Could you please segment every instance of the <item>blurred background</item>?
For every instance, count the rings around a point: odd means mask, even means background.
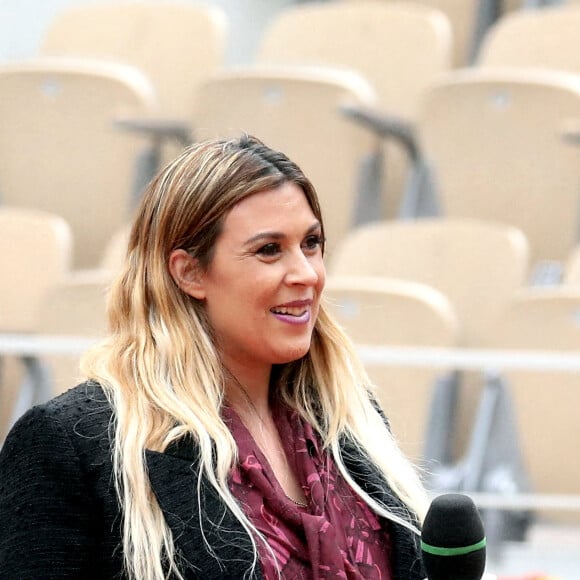
[[[580,557],[580,311],[580,2],[572,0],[222,0],[202,2],[188,0],[0,0],[0,442],[21,412],[79,382],[79,354],[106,332],[106,290],[122,263],[132,212],[146,184],[162,165],[190,143],[208,137],[251,133],[293,158],[311,178],[321,198],[328,237],[328,305],[357,344],[402,447],[422,471],[429,492],[461,491],[474,497],[485,521],[489,544],[488,570],[505,580],[578,579]]]

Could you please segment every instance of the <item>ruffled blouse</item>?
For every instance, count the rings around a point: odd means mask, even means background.
[[[333,578],[375,580],[389,580],[393,577],[390,562],[390,545],[388,532],[374,513],[354,492],[341,475],[329,453],[324,452],[320,440],[308,423],[302,420],[297,412],[281,406],[273,412],[287,459],[301,486],[308,503],[308,507],[301,507],[286,496],[266,458],[237,414],[230,408],[224,409],[224,416],[238,445],[239,462],[230,477],[230,489],[242,506],[245,514],[266,540],[271,550],[258,541],[258,548],[263,575],[266,580],[278,580],[278,567],[283,580],[313,580]]]

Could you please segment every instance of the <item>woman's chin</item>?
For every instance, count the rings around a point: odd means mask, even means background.
[[[272,361],[272,364],[284,364],[292,362],[298,360],[302,358],[309,352],[310,346],[310,341],[306,344],[300,345],[296,345],[291,348],[286,349],[275,354],[275,360]]]

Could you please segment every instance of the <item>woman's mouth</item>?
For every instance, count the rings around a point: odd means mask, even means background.
[[[311,313],[310,302],[305,302],[299,305],[286,305],[273,307],[270,311],[278,320],[290,324],[304,324],[309,322]]]

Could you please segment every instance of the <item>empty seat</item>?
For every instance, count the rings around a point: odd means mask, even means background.
[[[537,71],[482,69],[455,72],[434,84],[424,95],[418,125],[421,146],[433,170],[443,216],[483,219],[510,224],[522,230],[529,240],[533,262],[564,259],[578,240],[578,207],[580,188],[580,149],[568,143],[564,136],[573,120],[580,118],[580,76],[550,71]]]
[[[481,30],[485,29],[486,22],[496,16],[495,14],[488,14],[486,8],[480,0],[379,0],[384,4],[417,4],[441,11],[450,20],[453,38],[453,57],[452,62],[455,67],[461,67],[467,65],[470,61]],[[357,0],[359,4],[368,3],[369,0]],[[480,9],[485,9],[480,16]],[[355,0],[350,0],[353,4]]]
[[[45,292],[68,274],[71,264],[73,241],[72,233],[68,224],[61,216],[38,210],[4,206],[0,206],[0,270],[2,274],[0,285],[0,332],[31,332],[35,330],[36,312]]]
[[[454,309],[459,323],[458,346],[479,348],[489,329],[501,315],[514,292],[526,284],[529,254],[527,240],[520,230],[506,225],[476,220],[435,218],[412,221],[388,221],[364,226],[351,233],[336,250],[334,257],[329,263],[329,274],[336,275],[386,276],[418,282],[435,288],[448,298]],[[460,378],[461,388],[458,393],[457,413],[454,417],[453,457],[459,457],[464,451],[472,430],[473,418],[478,401],[482,383],[480,374],[462,372]]]
[[[580,436],[580,423],[578,419],[578,409],[580,405],[579,372],[531,369],[511,369],[502,372],[513,401],[524,460],[530,476],[534,493],[580,494],[580,463],[577,459],[576,443]],[[527,350],[558,353],[577,353],[580,349],[580,291],[576,288],[553,288],[549,289],[529,289],[518,294],[508,309],[490,332],[487,342],[488,347],[514,350]],[[567,515],[560,513],[551,515],[578,520],[578,512]]]
[[[460,326],[460,343],[465,346],[477,347],[490,326],[494,324],[515,291],[525,285],[528,272],[528,245],[525,236],[516,228],[502,224],[470,219],[453,219],[435,218],[404,222],[390,221],[371,224],[357,228],[340,244],[329,264],[329,272],[333,275],[387,276],[426,284],[437,289],[449,299],[457,314]]]
[[[397,121],[412,122],[415,118],[419,95],[441,74],[450,69],[453,43],[449,22],[440,11],[416,3],[348,2],[298,4],[281,11],[264,31],[257,53],[257,63],[272,65],[303,65],[326,66],[350,69],[364,77],[376,90],[378,110]],[[408,163],[407,152],[391,133],[387,139],[385,149],[385,185],[381,202],[381,218],[396,215],[401,199]]]
[[[71,265],[73,241],[70,227],[62,217],[37,210],[0,206],[0,292],[0,333],[30,333],[36,331],[36,315],[46,291],[67,275]],[[7,431],[7,427],[13,418],[13,410],[21,396],[21,386],[29,368],[34,365],[34,361],[25,355],[0,358],[0,440]]]
[[[200,140],[206,137],[226,137],[243,133],[253,134],[269,146],[282,151],[298,164],[313,183],[319,194],[325,220],[329,252],[353,225],[357,192],[360,188],[361,166],[374,149],[374,140],[366,131],[341,115],[340,107],[345,104],[373,105],[376,101],[372,88],[360,77],[350,72],[321,69],[270,68],[248,67],[218,73],[200,87],[193,118],[198,120],[195,133]]]
[[[94,267],[110,237],[128,218],[132,207],[138,157],[143,151],[144,143],[141,138],[114,129],[115,120],[126,115],[145,115],[154,104],[153,90],[147,80],[136,69],[109,63],[59,59],[37,59],[26,62],[7,64],[0,67],[0,127],[0,202],[7,205],[45,210],[62,216],[72,228],[74,237],[74,267]]]
[[[88,341],[92,339],[96,340],[103,337],[107,329],[106,306],[106,294],[111,277],[105,272],[93,272],[78,273],[62,280],[47,291],[37,312],[36,327],[37,332],[44,335],[68,337],[79,337]],[[70,353],[54,354],[47,354],[40,357],[42,361],[48,367],[54,396],[84,380],[80,375],[79,362],[82,351],[71,351]]]
[[[481,67],[541,68],[566,71],[580,74],[580,54],[578,50],[578,40],[580,36],[580,5],[576,6],[561,5],[534,10],[521,10],[513,12],[500,19],[486,34],[478,55],[477,64]]]
[[[335,317],[356,344],[387,346],[428,347],[454,347],[457,340],[457,320],[453,309],[446,297],[432,287],[412,282],[379,277],[341,276],[329,276],[325,290],[325,300]],[[435,384],[438,378],[445,373],[445,368],[414,368],[395,365],[368,365],[367,370],[377,389],[377,397],[404,452],[416,462],[421,463],[424,458],[426,433]]]
[[[146,76],[155,88],[158,101],[158,112],[171,117],[181,117],[188,116],[194,101],[197,85],[224,65],[227,36],[227,24],[225,15],[219,7],[192,3],[168,1],[145,1],[136,2],[102,2],[68,7],[59,11],[50,24],[41,42],[40,51],[41,55],[78,57],[104,60],[134,66]]]

